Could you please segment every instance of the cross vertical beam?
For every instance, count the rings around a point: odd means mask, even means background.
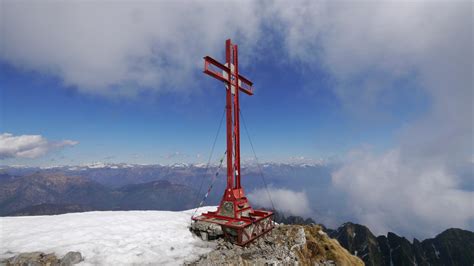
[[[234,124],[235,146],[235,188],[239,189],[241,188],[241,184],[240,153],[240,131],[239,116],[240,112],[239,97],[239,91],[240,90],[236,89],[234,99]],[[233,56],[235,68],[234,73],[235,75],[234,80],[235,88],[239,87],[238,59],[238,49],[237,45],[233,45]]]
[[[232,95],[230,85],[232,82],[231,70],[232,48],[231,40],[229,38],[226,42],[226,64],[228,68],[227,75],[227,79],[229,87],[226,91],[226,115],[227,149],[227,189],[231,189],[233,185],[234,174],[233,165],[233,149],[232,145],[233,141],[232,130],[233,125],[232,124]]]

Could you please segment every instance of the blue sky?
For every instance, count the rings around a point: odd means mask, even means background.
[[[201,73],[201,69],[196,69],[197,75],[188,78],[195,78],[198,86],[191,83],[183,88],[185,93],[168,92],[160,94],[151,94],[134,98],[112,98],[80,93],[76,86],[68,86],[56,76],[20,68],[4,61],[0,66],[0,85],[2,92],[2,131],[17,135],[41,135],[50,140],[69,139],[80,142],[73,147],[57,150],[38,158],[11,158],[5,161],[12,164],[52,165],[85,163],[99,161],[146,163],[201,162],[206,160],[224,108],[224,89],[221,83]],[[241,67],[241,71],[255,82],[255,96],[242,95],[241,99],[242,109],[259,156],[264,160],[286,161],[293,157],[304,157],[313,159],[338,157],[352,148],[362,145],[371,145],[376,151],[390,147],[394,137],[395,130],[421,114],[426,108],[426,100],[413,93],[407,95],[406,91],[413,91],[413,84],[408,80],[397,83],[403,88],[388,100],[388,108],[377,108],[381,116],[363,117],[363,111],[375,111],[362,108],[355,114],[344,106],[332,90],[331,76],[322,69],[317,68],[309,73],[296,64],[278,64],[280,58],[262,53],[254,65]],[[251,157],[247,139],[243,134],[243,156]],[[219,138],[219,149],[224,150],[224,127]],[[224,48],[214,56],[222,61]],[[224,38],[221,42],[223,48]]]

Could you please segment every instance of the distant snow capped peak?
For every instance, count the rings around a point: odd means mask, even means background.
[[[78,167],[80,167],[92,169],[98,169],[105,168],[116,169],[131,168],[136,166],[137,165],[126,163],[116,163],[98,162],[92,162],[94,163],[85,164]]]
[[[289,159],[288,164],[293,165],[291,166],[308,167],[323,166],[327,164],[327,161],[323,159],[318,159],[306,158],[302,156],[298,157],[294,157]]]
[[[113,167],[120,168],[131,168],[139,165],[133,164],[123,163],[119,163],[117,164],[113,164]]]
[[[208,165],[204,163],[196,163],[198,164],[194,164],[195,167],[200,168],[204,168]]]
[[[29,166],[18,164],[14,164],[16,165],[11,165],[7,167],[16,168],[29,168]]]
[[[170,166],[173,168],[188,168],[190,165],[191,164],[185,163],[175,163]]]
[[[91,169],[104,168],[109,166],[105,163],[101,162],[94,162],[89,164],[83,165],[86,167]]]
[[[55,165],[51,165],[49,166],[41,166],[38,168],[45,170],[49,169],[53,169],[62,167],[63,166]]]

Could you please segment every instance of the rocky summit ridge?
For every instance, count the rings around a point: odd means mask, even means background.
[[[323,231],[323,226],[314,225],[278,225],[268,234],[259,238],[245,247],[234,245],[221,239],[215,240],[216,248],[209,253],[204,255],[198,260],[194,262],[188,263],[188,265],[293,265],[297,264],[304,265],[364,265],[363,261],[351,254],[339,244],[336,240],[332,239]]]
[[[351,253],[362,259],[366,265],[454,265],[474,265],[474,233],[470,231],[454,228],[448,229],[433,238],[426,239],[422,241],[415,239],[412,243],[404,237],[399,236],[394,233],[390,232],[386,236],[382,235],[377,237],[365,226],[359,224],[349,223],[345,223],[336,230],[328,230],[329,236],[339,241],[339,243]]]

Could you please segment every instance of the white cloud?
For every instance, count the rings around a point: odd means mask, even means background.
[[[49,141],[40,135],[25,135],[15,136],[9,133],[2,133],[0,136],[0,159],[15,158],[36,158],[44,155],[49,152],[71,146],[77,145],[78,141],[66,140],[55,142]]]
[[[352,213],[354,218],[360,222],[368,224],[380,234],[390,230],[410,236],[427,237],[453,226],[471,228],[474,223],[474,192],[468,188],[474,179],[471,161],[474,148],[473,133],[473,58],[472,3],[468,1],[351,1],[347,2],[329,1],[306,1],[290,5],[284,1],[271,2],[265,14],[270,22],[277,25],[283,37],[287,60],[299,62],[309,74],[314,66],[325,69],[331,76],[334,91],[345,107],[353,113],[375,118],[380,112],[400,111],[403,107],[390,108],[391,104],[409,101],[398,97],[412,98],[421,91],[428,99],[429,104],[425,113],[399,130],[394,147],[378,155],[364,149],[351,152],[341,169],[333,173],[333,185],[350,198],[344,211]],[[404,92],[400,83],[404,80],[410,80],[415,91]],[[462,174],[460,169],[470,169],[466,173]]]
[[[396,82],[408,78],[415,81],[418,88],[426,94],[430,102],[427,113],[400,129],[393,148],[378,155],[364,149],[360,149],[350,153],[344,166],[333,174],[333,184],[350,198],[346,211],[351,212],[359,222],[366,223],[380,234],[390,230],[410,236],[427,237],[453,226],[469,228],[474,224],[474,192],[468,189],[465,184],[472,184],[474,178],[469,161],[473,155],[473,95],[472,12],[472,2],[352,2],[344,4],[338,3],[315,8],[314,15],[321,13],[321,9],[329,11],[330,17],[323,16],[323,22],[314,19],[311,23],[327,25],[307,38],[291,38],[286,42],[297,51],[292,55],[305,64],[317,59],[321,60],[335,80],[335,91],[345,105],[352,109],[387,110],[387,105],[400,90]],[[294,32],[304,31],[295,23],[290,23],[289,29]],[[317,45],[321,49],[319,53],[312,54],[306,49]],[[460,174],[460,169],[471,169],[467,174]],[[413,93],[407,93],[404,97],[412,97]],[[305,24],[309,29],[314,24]]]
[[[282,212],[286,214],[306,217],[312,213],[308,199],[305,192],[303,191],[298,192],[287,189],[277,188],[269,188],[268,192],[264,189],[258,189],[251,192],[247,195],[252,204],[263,207],[268,208],[272,208],[272,201],[277,211]],[[271,194],[271,200],[270,198],[268,194]]]
[[[256,42],[256,37],[259,30],[258,12],[251,2],[231,1],[222,4],[205,1],[182,2],[166,1],[133,1],[123,2],[78,1],[74,2],[52,1],[8,1],[2,1],[0,24],[1,31],[0,44],[0,57],[19,67],[55,75],[62,79],[66,85],[75,86],[79,91],[94,94],[133,96],[144,91],[162,92],[170,90],[182,91],[195,82],[194,77],[201,72],[196,70],[202,67],[202,57],[206,54],[211,54],[216,57],[221,54],[225,38],[236,38],[247,45],[240,49],[249,50]]]
[[[350,153],[348,160],[344,166],[333,173],[333,185],[349,197],[347,212],[358,218],[360,222],[367,225],[378,234],[392,231],[402,233],[406,236],[432,236],[450,227],[469,228],[470,222],[474,220],[474,192],[462,189],[460,185],[463,181],[442,164],[427,165],[422,163],[407,163],[399,149],[395,149],[377,156],[368,150],[356,150]]]

